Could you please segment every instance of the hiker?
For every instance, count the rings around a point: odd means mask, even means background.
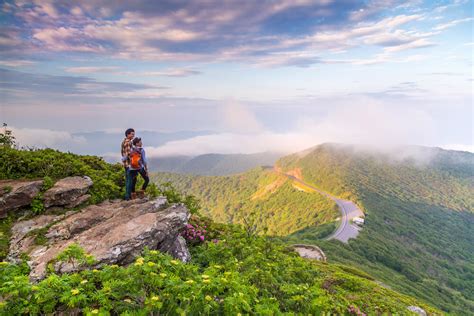
[[[146,155],[143,146],[141,138],[138,137],[133,139],[132,144],[132,148],[129,156],[130,158],[130,174],[132,179],[131,198],[133,199],[137,197],[142,198],[144,197],[144,193],[149,183],[148,170]],[[138,174],[140,174],[144,180],[141,190],[136,195],[135,188]]]
[[[130,175],[130,157],[129,157],[132,147],[132,141],[135,136],[135,132],[133,128],[130,128],[125,131],[125,137],[121,145],[121,153],[122,161],[125,171],[125,200],[130,200],[131,196],[132,183],[132,179]]]

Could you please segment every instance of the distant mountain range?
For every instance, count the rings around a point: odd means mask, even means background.
[[[158,173],[153,176],[157,183],[171,181],[180,189],[198,197],[206,214],[218,221],[242,223],[243,218],[250,219],[261,229],[294,243],[316,244],[324,250],[330,260],[354,266],[367,272],[394,289],[417,297],[453,314],[474,314],[474,233],[474,154],[419,146],[403,146],[390,151],[379,151],[357,146],[338,144],[324,144],[277,160],[274,167],[281,172],[295,175],[311,185],[358,204],[366,214],[366,223],[358,237],[347,244],[332,240],[328,241],[321,239],[335,228],[335,220],[338,214],[332,203],[322,196],[298,186],[287,178],[283,178],[271,168],[257,168],[240,174],[227,176],[197,176],[167,173]],[[208,158],[200,166],[214,170],[213,159]],[[215,169],[222,170],[224,164]]]
[[[169,172],[185,174],[204,175],[226,175],[240,173],[259,166],[271,166],[283,155],[278,153],[264,152],[265,153],[245,154],[206,154],[193,157],[191,156],[177,156],[157,158],[149,158],[149,167],[151,171]]]
[[[125,130],[122,132],[107,132],[101,131],[72,133],[72,136],[76,138],[84,138],[84,142],[71,143],[65,144],[66,147],[57,149],[81,154],[96,155],[103,156],[110,162],[117,162],[120,155],[120,145],[124,137]],[[167,132],[145,131],[136,130],[136,135],[143,139],[144,146],[157,147],[161,146],[168,142],[172,141],[188,139],[193,137],[211,134],[214,132],[208,131],[191,131]]]

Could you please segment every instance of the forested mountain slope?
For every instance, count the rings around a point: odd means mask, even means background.
[[[252,222],[256,227],[257,231],[262,232],[266,230],[269,235],[284,236],[310,226],[326,225],[320,227],[318,234],[329,234],[335,227],[334,221],[340,215],[334,202],[317,193],[307,190],[285,176],[276,173],[272,170],[260,167],[241,174],[229,176],[199,176],[165,173],[156,173],[152,177],[156,183],[172,182],[179,190],[196,196],[201,202],[203,209],[203,213],[219,222],[230,223],[237,223]]]
[[[356,146],[336,144],[325,144],[282,158],[276,164],[276,170],[298,176],[307,183],[338,196],[356,202],[366,213],[366,223],[358,237],[347,244],[321,239],[335,228],[334,220],[339,214],[333,204],[322,196],[294,190],[294,184],[289,180],[256,202],[251,198],[266,185],[273,183],[281,176],[269,169],[256,169],[243,174],[226,177],[197,177],[185,175],[159,174],[154,177],[157,182],[171,181],[181,189],[198,197],[207,213],[217,221],[226,222],[241,222],[240,216],[254,212],[260,227],[269,226],[268,234],[281,236],[290,242],[314,243],[322,247],[330,260],[355,266],[375,276],[391,287],[408,294],[414,295],[447,311],[459,314],[474,313],[474,233],[474,215],[473,154],[425,147],[401,147],[389,152],[382,152]],[[314,215],[297,210],[307,208],[315,211]]]
[[[331,260],[353,264],[371,273],[391,286],[407,293],[413,294],[441,307],[447,311],[461,313],[474,313],[474,244],[474,215],[473,211],[474,195],[473,177],[474,155],[466,152],[445,151],[437,148],[415,147],[403,147],[386,154],[357,147],[337,144],[324,144],[307,151],[282,158],[276,164],[284,171],[298,172],[305,181],[334,194],[350,198],[361,206],[366,214],[366,224],[357,239],[347,245],[334,241],[316,241],[306,229],[304,236],[307,242],[315,242],[324,249]],[[300,241],[303,233],[293,235]]]

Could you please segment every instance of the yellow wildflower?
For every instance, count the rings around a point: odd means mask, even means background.
[[[184,282],[188,284],[193,284],[194,282],[194,280],[188,280]]]
[[[132,303],[132,300],[128,298],[124,299],[123,301],[128,303]]]
[[[93,314],[99,314],[99,310],[97,309],[95,309],[90,312]]]
[[[180,263],[176,260],[171,260],[170,262],[172,263],[170,264],[177,265]]]
[[[204,279],[208,279],[209,277],[209,275],[207,275],[203,274],[202,277]]]
[[[71,292],[72,295],[76,295],[80,293],[79,289],[72,289]]]
[[[155,263],[150,261],[150,262],[147,263],[149,267],[153,267],[155,264]]]
[[[203,283],[209,283],[212,282],[208,279],[205,279],[204,278]]]
[[[212,297],[208,295],[206,295],[205,299],[208,301],[212,301]]]
[[[83,280],[79,283],[84,284],[88,283],[88,280]]]
[[[93,269],[92,272],[97,273],[101,272],[100,271],[96,269]]]
[[[157,296],[152,296],[151,299],[153,301],[158,301],[159,299],[159,297]]]
[[[160,277],[164,278],[168,276],[167,275],[166,273],[160,273]]]

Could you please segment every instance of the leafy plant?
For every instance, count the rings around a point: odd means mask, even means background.
[[[128,266],[106,265],[99,269],[85,269],[78,272],[60,275],[52,273],[36,284],[29,281],[27,265],[14,265],[0,262],[0,295],[3,299],[0,308],[0,315],[37,315],[59,313],[82,313],[88,315],[102,314],[147,315],[153,314],[168,315],[182,314],[197,315],[235,315],[242,314],[269,315],[292,314],[345,314],[350,312],[372,314],[408,314],[407,306],[414,305],[422,307],[429,313],[439,314],[439,311],[416,300],[382,287],[373,281],[349,274],[337,267],[324,263],[306,260],[287,250],[286,245],[258,236],[248,238],[246,232],[235,226],[226,225],[226,229],[222,232],[218,223],[221,240],[217,243],[210,241],[194,245],[191,249],[193,258],[191,263],[185,264],[158,251],[145,249],[140,257]],[[88,264],[87,254],[76,245],[72,245],[56,258],[66,264],[79,263]],[[209,234],[218,233],[211,224]]]
[[[57,257],[47,264],[51,272],[56,270],[61,271],[62,266],[66,264],[71,265],[73,269],[85,266],[89,266],[93,265],[96,261],[94,257],[86,253],[82,247],[75,243],[71,243],[67,248],[57,255]]]

